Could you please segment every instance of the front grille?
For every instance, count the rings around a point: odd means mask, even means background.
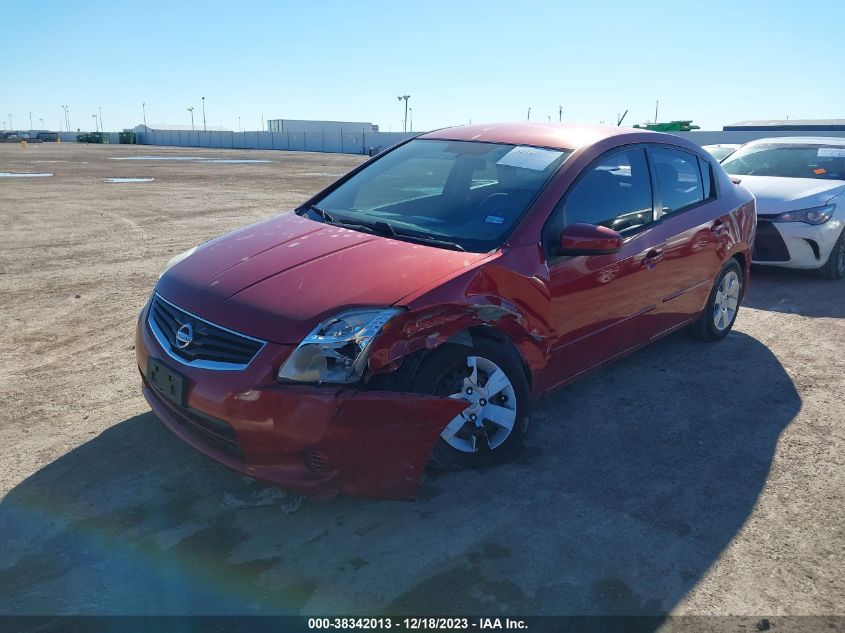
[[[758,221],[752,259],[759,262],[767,261],[776,262],[782,262],[789,261],[790,255],[787,247],[781,235],[772,222],[758,217]]]
[[[148,321],[151,329],[159,343],[171,357],[185,364],[208,369],[229,370],[243,369],[249,364],[264,345],[264,341],[243,335],[213,324],[197,316],[183,310],[155,294],[150,307]]]

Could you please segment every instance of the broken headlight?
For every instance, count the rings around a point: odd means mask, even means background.
[[[321,323],[301,342],[279,370],[277,377],[280,381],[319,383],[351,383],[361,378],[367,362],[370,344],[390,319],[402,310],[394,308],[365,308],[345,311]]]

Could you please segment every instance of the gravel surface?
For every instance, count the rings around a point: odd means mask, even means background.
[[[0,172],[53,173],[49,176],[0,178],[0,493],[0,613],[35,614],[239,613],[626,614],[842,614],[845,608],[845,281],[827,282],[803,273],[757,269],[733,333],[719,344],[703,344],[677,333],[544,399],[536,408],[529,440],[515,463],[481,472],[429,473],[416,504],[343,498],[328,502],[305,501],[245,479],[189,449],[158,423],[142,398],[132,346],[136,317],[168,257],[216,235],[290,208],[363,160],[346,155],[64,144],[0,145]],[[205,160],[112,160],[150,155],[270,160],[266,163],[222,163]],[[154,179],[137,182],[107,182],[109,178]]]

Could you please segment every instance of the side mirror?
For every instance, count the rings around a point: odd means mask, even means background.
[[[622,235],[618,232],[606,227],[582,223],[574,223],[563,229],[560,239],[559,255],[569,255],[573,256],[610,254],[618,252],[622,249]]]

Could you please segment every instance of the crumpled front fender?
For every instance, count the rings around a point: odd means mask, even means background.
[[[443,428],[468,405],[462,400],[400,392],[372,391],[359,391],[349,396],[338,395],[338,408],[326,438],[325,450],[332,458],[338,474],[340,491],[351,494],[391,499],[414,500],[428,458]]]

